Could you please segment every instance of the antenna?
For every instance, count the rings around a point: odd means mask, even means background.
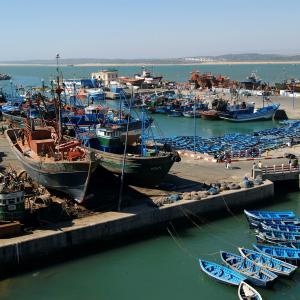
[[[56,69],[59,77],[59,63],[60,55],[58,54],[56,54],[56,64],[57,68]]]

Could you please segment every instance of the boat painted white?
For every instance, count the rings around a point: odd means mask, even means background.
[[[239,284],[238,291],[238,296],[240,300],[246,300],[250,299],[257,300],[262,300],[262,298],[260,294],[251,286],[243,281]]]

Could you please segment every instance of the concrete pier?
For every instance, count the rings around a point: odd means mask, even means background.
[[[77,246],[103,241],[131,234],[137,231],[146,230],[152,227],[166,223],[173,220],[186,219],[188,215],[195,214],[205,217],[214,213],[224,212],[236,208],[241,208],[261,202],[273,197],[274,193],[274,187],[272,182],[266,181],[263,185],[248,189],[243,189],[235,191],[227,191],[221,194],[207,197],[201,200],[183,200],[157,208],[142,205],[130,208],[120,212],[110,212],[102,213],[80,219],[73,220],[73,224],[63,223],[59,223],[54,226],[35,231],[31,234],[8,239],[1,239],[0,244],[0,266],[3,274],[6,270],[11,270],[42,258],[51,256],[66,250],[76,249]]]

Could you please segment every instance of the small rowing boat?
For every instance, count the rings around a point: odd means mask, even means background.
[[[269,246],[265,245],[253,244],[254,249],[258,251],[279,259],[291,262],[293,264],[298,263],[300,258],[300,249],[276,246]]]
[[[277,275],[273,273],[266,269],[264,269],[259,266],[255,264],[250,260],[229,252],[221,251],[220,254],[223,261],[228,266],[235,271],[240,273],[248,279],[249,281],[258,286],[267,287],[271,285],[277,277]]]
[[[260,294],[252,287],[243,281],[239,284],[238,293],[238,295],[240,300],[262,300],[262,298]]]
[[[263,224],[267,226],[271,225],[294,226],[300,226],[300,221],[297,219],[286,219],[282,220],[278,219],[264,219],[256,220],[248,218],[247,219],[249,223],[249,227],[253,229],[253,228],[257,228],[261,227],[261,224]]]
[[[291,211],[277,211],[279,212],[271,211],[252,211],[244,210],[246,217],[251,219],[258,220],[264,219],[275,220],[295,219],[297,219],[295,214]]]
[[[265,268],[277,275],[286,276],[290,276],[296,271],[297,267],[295,266],[280,260],[272,257],[266,254],[252,250],[244,248],[238,248],[241,255],[245,258],[250,260],[254,263],[263,268]]]
[[[229,268],[226,267],[215,263],[199,259],[200,268],[209,276],[218,281],[225,284],[234,285],[238,286],[243,280],[246,280],[246,277],[243,276],[237,272],[234,271]]]
[[[261,222],[259,231],[263,232],[266,231],[270,231],[274,230],[275,231],[292,232],[300,233],[300,226],[293,225],[289,225],[271,224],[267,225]]]
[[[207,111],[201,111],[200,114],[202,119],[209,120],[215,120],[219,119],[219,115],[218,111],[214,110],[211,110]]]
[[[260,238],[263,240],[274,242],[296,242],[300,241],[300,232],[292,232],[278,231],[272,230],[266,231],[268,230],[260,231],[258,229],[258,238]]]
[[[289,248],[300,249],[300,242],[281,242],[276,244],[279,246],[287,247]]]

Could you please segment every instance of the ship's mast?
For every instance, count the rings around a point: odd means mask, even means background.
[[[131,96],[129,102],[129,111],[127,117],[126,132],[124,149],[122,163],[121,175],[120,180],[120,186],[118,204],[118,211],[121,211],[121,208],[123,196],[124,175],[125,171],[126,159],[127,154],[127,150],[128,136],[130,119],[131,111],[131,106],[133,98],[133,87],[131,91]]]
[[[60,86],[59,73],[59,61],[60,55],[58,54],[56,55],[57,71],[57,86],[56,91],[57,97],[58,115],[58,142],[59,144],[62,138],[62,132],[61,115],[61,94],[63,90]]]

